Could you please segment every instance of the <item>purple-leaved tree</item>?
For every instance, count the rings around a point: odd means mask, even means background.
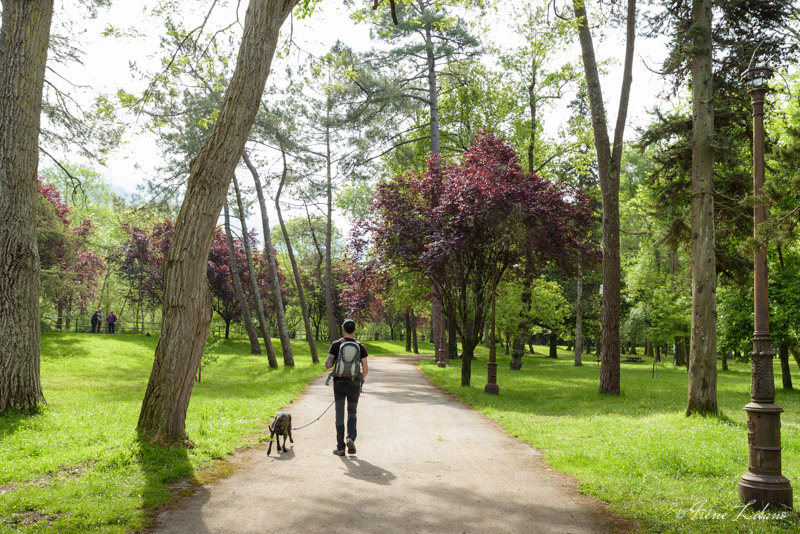
[[[406,173],[379,186],[375,198],[376,219],[369,226],[376,251],[384,261],[404,270],[420,272],[427,276],[442,296],[446,309],[451,310],[462,342],[462,386],[470,386],[472,356],[480,338],[490,301],[487,291],[496,286],[509,266],[524,262],[531,273],[547,263],[566,271],[574,269],[578,253],[590,253],[586,241],[592,214],[588,201],[581,192],[559,183],[551,182],[535,174],[525,172],[511,146],[492,134],[479,131],[475,138],[475,145],[463,155],[461,164],[442,167],[438,156],[430,158],[427,173]]]

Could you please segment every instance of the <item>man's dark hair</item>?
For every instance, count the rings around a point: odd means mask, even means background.
[[[354,333],[356,329],[356,322],[350,319],[348,319],[343,322],[342,327],[345,332],[349,334],[350,334]]]

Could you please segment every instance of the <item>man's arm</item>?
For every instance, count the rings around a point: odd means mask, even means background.
[[[362,370],[362,379],[365,379],[368,373],[368,366],[367,359],[365,358],[361,360]]]

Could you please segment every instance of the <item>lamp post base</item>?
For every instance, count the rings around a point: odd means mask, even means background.
[[[491,360],[488,364],[488,372],[487,383],[484,388],[484,392],[488,394],[499,394],[499,386],[497,383],[497,363]]]
[[[783,410],[770,399],[763,401],[752,401],[743,408],[747,412],[748,448],[748,472],[741,477],[738,486],[738,494],[741,503],[762,511],[779,509],[785,507],[789,509],[793,508],[793,491],[789,480],[781,474],[780,415]],[[754,378],[755,388],[760,393],[759,381]],[[761,376],[754,372],[753,377]],[[754,357],[754,369],[757,362]],[[768,396],[775,396],[768,391]]]
[[[750,506],[754,509],[763,511],[780,509],[782,507],[793,509],[793,490],[788,479],[782,475],[772,476],[747,472],[741,478],[738,485],[738,494],[740,502]]]

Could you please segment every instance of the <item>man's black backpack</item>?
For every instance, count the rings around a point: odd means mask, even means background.
[[[338,357],[333,369],[332,376],[337,377],[344,378],[352,380],[361,379],[362,373],[361,365],[360,361],[361,357],[361,348],[359,343],[352,339],[342,338],[340,344]]]

